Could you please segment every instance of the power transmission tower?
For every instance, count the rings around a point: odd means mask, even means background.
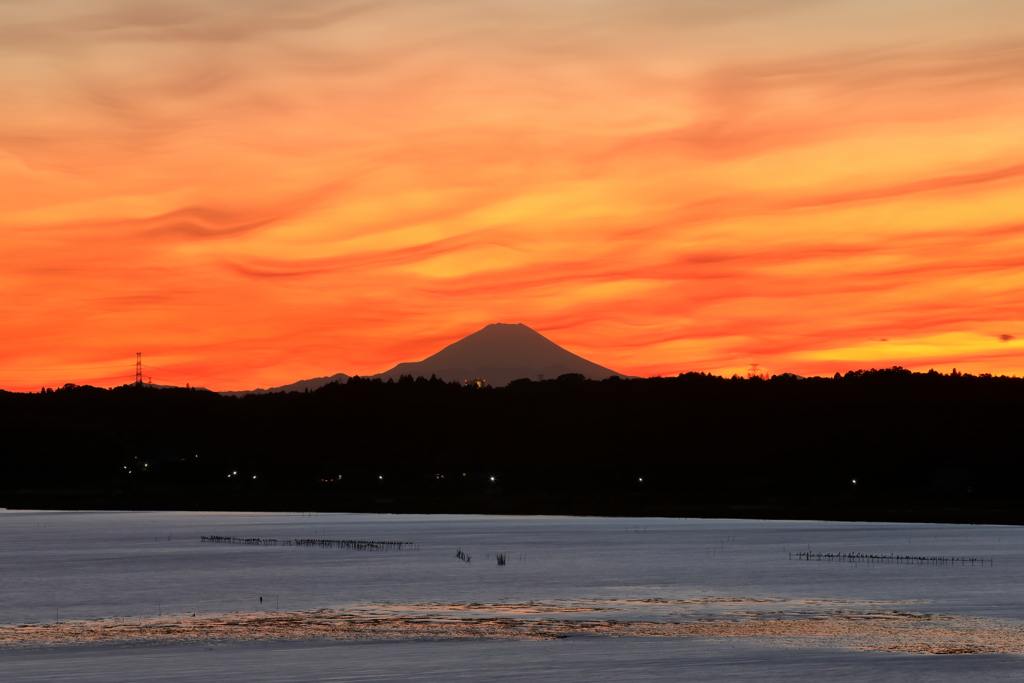
[[[137,352],[136,369],[136,378],[135,380],[136,386],[141,387],[143,384],[142,367],[141,352]]]

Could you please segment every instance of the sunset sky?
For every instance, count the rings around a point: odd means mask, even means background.
[[[139,350],[155,383],[241,390],[337,373],[371,374],[424,357],[491,322],[524,323],[577,354],[626,374],[744,373],[753,362],[769,373],[823,374],[899,364],[912,369],[1024,375],[1024,11],[1019,0],[259,0],[219,1],[5,0],[0,12],[0,388],[23,391],[70,382],[111,386],[132,380]]]

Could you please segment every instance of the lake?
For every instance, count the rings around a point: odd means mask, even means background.
[[[63,666],[100,681],[123,667],[128,680],[150,661],[153,674],[187,677],[193,651],[251,680],[275,680],[265,657],[291,670],[309,658],[311,680],[386,680],[400,675],[393,656],[415,663],[427,681],[436,664],[472,655],[461,670],[489,676],[479,662],[526,652],[520,674],[548,663],[596,680],[614,670],[639,679],[668,680],[682,674],[700,679],[703,664],[727,667],[708,680],[764,676],[764,660],[794,672],[812,659],[841,670],[847,661],[866,667],[860,680],[897,664],[924,676],[941,659],[962,663],[934,669],[939,678],[980,667],[995,677],[1018,672],[1024,660],[1014,653],[1024,617],[1024,530],[1019,527],[788,521],[334,514],[1,511],[0,516],[0,624],[26,626],[94,620],[125,623],[231,614],[256,615],[331,610],[334,615],[458,621],[449,631],[431,631],[427,639],[403,636],[388,642],[306,642],[248,643],[232,637],[219,644],[135,641],[94,645],[35,644],[0,649],[0,657],[29,680],[59,680]],[[960,632],[990,628],[1008,643],[998,654],[974,654],[950,658],[860,650],[894,649],[890,625],[879,631],[878,620],[889,615],[914,627],[925,617]],[[496,618],[603,624],[594,636],[522,641],[510,631],[461,631],[460,618],[473,627]],[[792,559],[795,552],[975,559],[941,563]],[[409,542],[403,549],[373,550],[283,544],[298,539]],[[318,664],[365,651],[379,653],[354,668],[316,674]],[[277,539],[278,545],[202,542],[204,536]],[[749,631],[751,623],[813,624],[815,630]],[[849,636],[852,618],[869,619],[876,632],[866,641]],[[699,637],[636,638],[638,622],[647,635],[694,635]],[[661,666],[630,654],[673,663]],[[498,566],[495,554],[506,553],[506,565]],[[738,655],[724,662],[723,648]],[[455,558],[460,548],[472,561]]]

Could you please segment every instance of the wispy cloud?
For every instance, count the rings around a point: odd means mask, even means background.
[[[1010,2],[955,0],[943,3],[782,0],[654,0],[445,2],[304,0],[236,3],[44,0],[0,5],[0,292],[4,337],[0,386],[31,389],[45,379],[31,368],[66,368],[75,379],[142,350],[166,380],[226,388],[277,384],[338,371],[365,374],[426,355],[491,321],[525,322],[584,356],[626,373],[741,372],[753,361],[770,371],[832,372],[862,365],[955,366],[964,371],[1018,372],[1024,356],[1019,310],[1024,246],[1024,143],[1020,139],[1024,37]]]

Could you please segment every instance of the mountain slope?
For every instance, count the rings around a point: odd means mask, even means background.
[[[231,396],[241,396],[249,394],[260,394],[280,392],[291,392],[296,391],[301,392],[307,389],[311,391],[331,382],[336,381],[343,383],[347,381],[349,376],[343,373],[338,373],[328,377],[323,377],[301,380],[291,384],[265,389],[260,388],[252,390],[242,391],[227,391],[217,392],[222,395]]]
[[[542,376],[546,379],[553,379],[565,373],[579,373],[590,379],[604,379],[614,375],[623,376],[568,351],[523,324],[494,323],[446,347],[437,353],[419,362],[401,363],[389,370],[376,376],[386,380],[406,375],[429,377],[433,374],[446,381],[461,381],[478,378],[484,379],[493,386],[502,386],[515,379],[528,378],[535,380]]]

